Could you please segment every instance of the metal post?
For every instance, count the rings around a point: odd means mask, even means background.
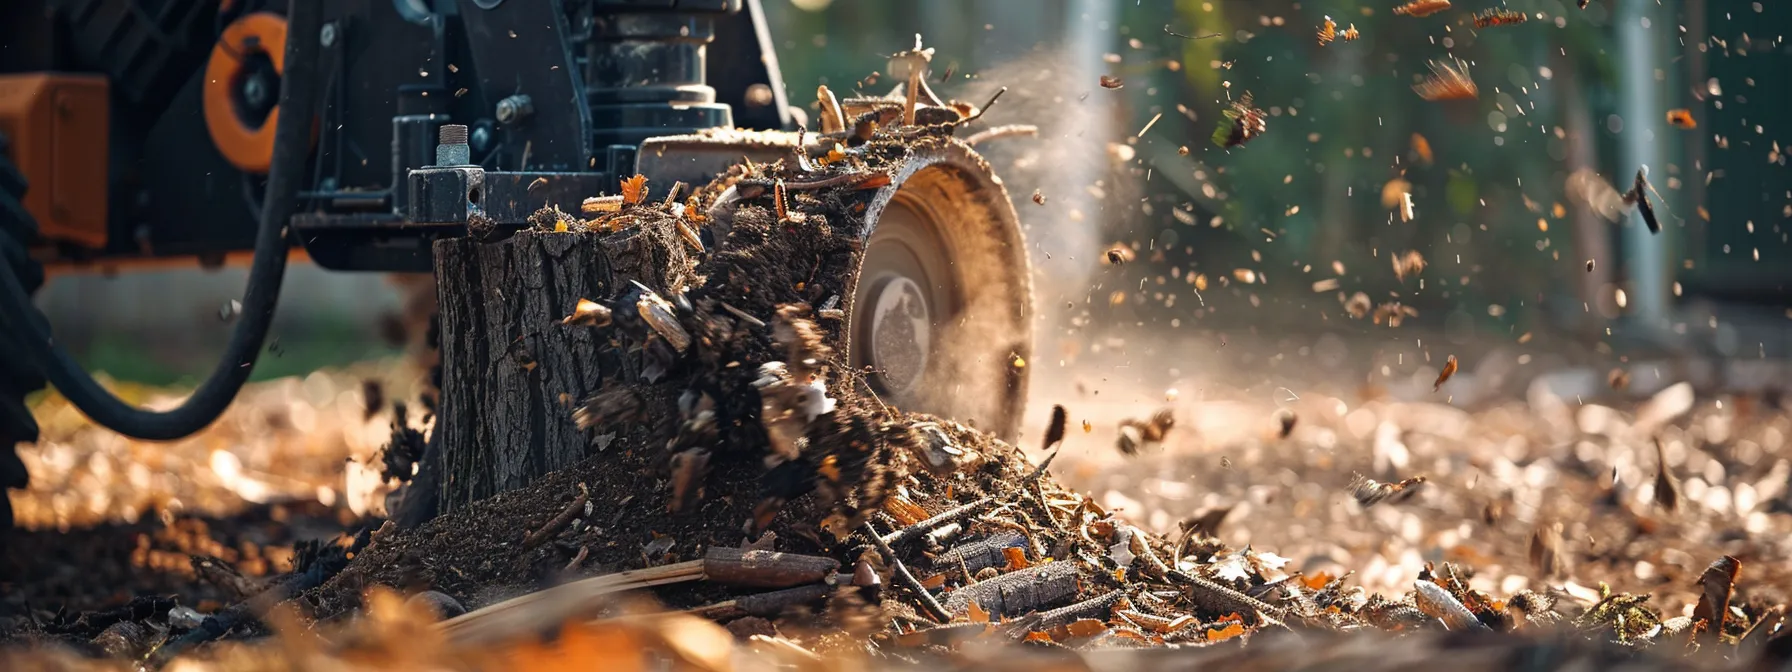
[[[1666,179],[1662,139],[1667,132],[1660,93],[1668,84],[1656,79],[1655,73],[1660,65],[1658,35],[1673,28],[1672,22],[1664,20],[1663,16],[1673,16],[1672,8],[1658,8],[1663,5],[1679,5],[1676,0],[1664,0],[1659,5],[1655,2],[1617,2],[1616,21],[1621,56],[1618,60],[1623,125],[1620,154],[1624,160],[1612,180],[1623,187],[1637,167],[1648,166],[1652,182]],[[1623,247],[1629,279],[1628,310],[1635,324],[1647,332],[1656,332],[1666,328],[1671,268],[1666,262],[1666,236],[1679,234],[1678,228],[1666,228],[1661,235],[1653,234],[1638,220],[1623,228]]]

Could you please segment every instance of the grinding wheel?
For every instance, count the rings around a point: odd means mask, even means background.
[[[1027,255],[1017,216],[1005,188],[983,159],[962,143],[952,142],[915,150],[868,207],[865,252],[850,295],[847,342],[851,365],[867,373],[866,384],[886,403],[908,410],[932,413],[984,429],[1010,440],[1017,435],[1025,400],[1028,361],[1031,357],[1031,290]]]

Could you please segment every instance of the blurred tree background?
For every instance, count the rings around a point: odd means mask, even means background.
[[[1229,321],[1284,328],[1340,326],[1343,297],[1361,290],[1378,303],[1397,300],[1421,313],[1414,321],[1456,332],[1504,335],[1549,329],[1577,332],[1588,345],[1609,339],[1607,327],[1644,336],[1673,331],[1671,309],[1694,294],[1784,305],[1792,251],[1786,240],[1790,180],[1773,141],[1787,131],[1783,83],[1792,3],[1731,0],[1592,1],[1584,10],[1573,0],[1458,0],[1451,10],[1425,17],[1395,15],[1391,0],[918,0],[766,0],[793,103],[810,104],[815,83],[849,91],[921,32],[933,48],[940,90],[978,104],[999,85],[1011,88],[990,118],[1042,126],[1042,139],[1012,141],[988,150],[1032,232],[1046,246],[1087,233],[1087,245],[1127,245],[1137,259],[1123,269],[1089,268],[1098,290],[1067,298],[1097,323],[1183,323],[1223,312]],[[1601,216],[1571,176],[1583,170],[1623,192],[1640,164],[1647,165],[1664,231],[1652,237],[1635,215]],[[1081,155],[1043,154],[1053,171],[1092,164],[1092,180],[1057,188],[1070,202],[1040,208],[1026,201],[1033,187],[1051,181],[1028,171],[1026,143],[1061,146],[1090,136]],[[1248,91],[1267,116],[1268,132],[1243,147],[1221,148],[1209,140],[1225,109]],[[1478,100],[1427,102],[1412,90],[1432,62],[1463,61],[1479,88]],[[1476,29],[1471,16],[1488,8],[1523,12],[1526,23]],[[1391,257],[1415,249],[1430,263],[1421,276],[1398,279]],[[1340,32],[1354,25],[1361,38],[1320,45],[1315,32],[1329,15]],[[1100,250],[1044,250],[1034,251],[1036,270],[1049,252],[1093,260]],[[1665,113],[1689,108],[1697,129],[1674,128]],[[1417,212],[1409,223],[1395,207],[1406,184]],[[1123,80],[1123,89],[1103,90],[1095,80],[1103,73]],[[1055,124],[1072,111],[1097,123]],[[885,94],[892,82],[864,87]]]

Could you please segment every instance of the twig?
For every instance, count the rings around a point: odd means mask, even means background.
[[[749,550],[732,547],[711,547],[707,552],[702,565],[705,576],[709,580],[733,586],[768,588],[786,588],[829,580],[840,569],[840,563],[832,558],[761,550]]]
[[[757,328],[763,328],[768,325],[762,320],[749,314],[742,310],[731,305],[726,302],[720,302],[720,305],[727,311]]]
[[[1086,600],[1062,607],[1034,614],[1014,621],[1015,630],[1022,631],[1047,629],[1066,624],[1080,618],[1091,617],[1105,612],[1125,594],[1124,590],[1117,589],[1108,593]]]
[[[1006,93],[1008,87],[1000,87],[987,102],[972,115],[956,123],[956,126],[962,126],[977,120],[998,101],[1001,96]]]
[[[365,551],[372,538],[371,529],[358,535],[348,547],[335,547],[325,550],[302,571],[272,580],[266,590],[204,619],[198,627],[158,648],[151,657],[157,667],[195,646],[220,638],[241,624],[256,620],[280,603],[305,591],[319,586],[346,568],[351,557]]]
[[[589,554],[589,546],[581,545],[578,551],[575,555],[563,568],[567,571],[573,571],[580,567],[587,558]]]
[[[1055,459],[1062,450],[1061,444],[1041,463],[1035,467],[1033,471],[1025,478],[1025,482],[1032,483],[1038,482],[1041,477],[1049,466]]]
[[[1190,595],[1195,604],[1213,613],[1246,612],[1257,612],[1261,615],[1269,615],[1280,616],[1284,610],[1215,582],[1172,568],[1168,573],[1169,577],[1187,584],[1191,588]]]
[[[913,539],[930,531],[934,528],[951,522],[955,522],[979,513],[997,502],[993,497],[986,497],[968,504],[939,514],[879,539],[881,545],[894,546]]]
[[[799,587],[745,596],[691,609],[690,613],[714,620],[724,620],[745,616],[773,617],[781,613],[785,608],[813,602],[827,596],[834,586],[818,583]]]
[[[1221,33],[1213,33],[1208,35],[1194,36],[1182,34],[1172,31],[1167,23],[1164,27],[1164,32],[1169,35],[1181,38],[1194,40],[1221,37]]]
[[[868,536],[875,544],[880,552],[890,561],[890,565],[897,577],[901,579],[916,596],[930,616],[937,622],[944,623],[951,621],[951,614],[942,607],[927,589],[908,569],[895,554],[889,543],[885,542],[871,522],[867,521],[863,526]]]
[[[963,140],[966,144],[974,146],[985,141],[1012,137],[1036,137],[1038,133],[1038,127],[1032,125],[1024,124],[1013,124],[988,128],[968,136]]]
[[[523,541],[522,550],[528,550],[538,547],[567,527],[584,509],[589,499],[589,492],[585,484],[579,483],[580,493],[554,518],[541,528],[527,535]]]
[[[1143,555],[1148,559],[1153,567],[1161,577],[1168,577],[1171,569],[1157,555],[1154,549],[1152,549],[1147,535],[1141,530],[1135,526],[1128,526],[1132,533],[1131,539],[1137,541],[1144,551]]]
[[[437,624],[438,630],[450,639],[463,641],[503,639],[513,633],[530,632],[566,621],[579,613],[590,609],[595,598],[617,592],[704,579],[704,560],[693,560],[685,562],[638,570],[627,571],[581,580],[496,603]]]

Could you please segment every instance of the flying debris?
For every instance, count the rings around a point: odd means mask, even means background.
[[[1123,80],[1118,77],[1107,75],[1102,75],[1099,79],[1099,83],[1102,88],[1109,89],[1118,89],[1123,88],[1124,84]]]
[[[1458,369],[1458,359],[1453,355],[1449,355],[1447,360],[1434,383],[1434,392],[1440,390],[1442,385],[1450,379],[1455,374]]]
[[[1489,9],[1479,13],[1475,14],[1473,18],[1476,29],[1483,29],[1494,26],[1521,24],[1528,21],[1528,16],[1521,12],[1511,10]]]
[[[1668,111],[1666,117],[1669,123],[1681,129],[1693,129],[1697,127],[1697,123],[1690,110],[1682,108]]]
[[[1123,420],[1120,424],[1121,431],[1116,444],[1119,451],[1128,456],[1137,455],[1141,448],[1159,446],[1176,423],[1171,408],[1157,410],[1149,420],[1143,421],[1132,419]]]
[[[1324,46],[1335,40],[1337,36],[1337,26],[1330,16],[1325,16],[1323,22],[1317,32],[1317,41],[1320,46]]]
[[[1680,499],[1680,484],[1678,480],[1669,469],[1665,459],[1665,450],[1659,438],[1654,438],[1658,469],[1654,489],[1654,497],[1657,504],[1663,509],[1671,513],[1676,510]]]
[[[1474,99],[1478,98],[1478,89],[1467,71],[1466,65],[1459,61],[1446,62],[1432,61],[1430,65],[1432,73],[1413,89],[1425,100],[1435,102],[1442,101]]]
[[[1397,278],[1402,282],[1409,276],[1416,276],[1422,272],[1427,264],[1421,253],[1416,250],[1410,250],[1401,254],[1397,254],[1392,257],[1392,265]]]
[[[1427,480],[1423,475],[1403,480],[1396,483],[1383,483],[1364,477],[1359,474],[1351,482],[1349,488],[1353,497],[1366,509],[1385,501],[1396,504],[1411,498]]]
[[[1223,113],[1225,118],[1217,127],[1212,138],[1216,145],[1227,148],[1241,146],[1260,135],[1266,131],[1266,113],[1252,105],[1252,95],[1248,92]]]
[[[1393,13],[1397,15],[1404,15],[1416,17],[1424,17],[1450,9],[1452,5],[1450,0],[1414,0],[1403,5],[1398,6],[1393,9]]]
[[[1050,424],[1046,433],[1043,448],[1048,449],[1063,440],[1066,432],[1067,416],[1066,410],[1060,405],[1054,405]]]
[[[1632,189],[1623,195],[1623,202],[1628,205],[1634,204],[1652,234],[1660,234],[1661,228],[1655,214],[1653,205],[1646,193],[1652,189],[1645,177],[1645,169],[1639,169],[1635,177]]]

